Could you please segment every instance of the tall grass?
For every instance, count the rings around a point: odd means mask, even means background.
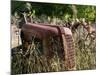
[[[42,48],[43,50],[41,43],[33,39],[33,41],[32,43],[28,48],[25,56],[22,51],[25,51],[20,47],[14,48],[17,50],[13,50],[12,48],[12,52],[11,65],[12,75],[19,74],[34,73],[47,72],[51,72],[66,71],[69,69],[65,68],[64,63],[63,47],[61,42],[60,39],[56,38],[51,38],[50,41],[52,45],[52,48],[51,48],[53,52],[54,56],[53,57],[49,62],[49,63],[47,62],[48,60],[44,54],[43,53],[43,52]],[[80,33],[81,28],[78,28],[74,34],[73,32],[74,43],[76,54],[76,70],[82,70],[95,69],[96,67],[96,43],[94,38],[93,40],[90,36],[86,38],[87,34],[87,33],[88,32],[84,31]]]
[[[16,74],[29,73],[34,73],[47,72],[62,71],[67,70],[64,65],[64,60],[61,58],[60,58],[58,54],[59,54],[57,49],[61,47],[60,45],[62,44],[58,43],[57,44],[58,40],[55,41],[55,44],[54,43],[52,48],[54,56],[53,57],[49,62],[48,64],[48,60],[46,56],[44,56],[43,52],[42,52],[40,48],[39,50],[40,45],[38,41],[35,45],[34,47],[34,39],[32,45],[30,45],[26,53],[26,55],[23,54],[20,48],[19,50],[17,49],[18,50],[12,57],[12,65],[11,70],[12,68],[12,74]],[[59,45],[58,48],[56,47],[58,46],[54,46],[58,44]],[[52,38],[51,44],[54,40]]]

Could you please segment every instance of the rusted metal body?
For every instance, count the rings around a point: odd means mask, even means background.
[[[43,24],[39,24],[27,23],[25,24],[24,24],[22,28],[22,32],[23,34],[21,38],[22,38],[22,41],[24,38],[24,41],[31,41],[32,39],[32,37],[38,38],[44,41],[43,43],[44,45],[42,46],[45,46],[44,50],[46,51],[46,55],[49,56],[50,56],[50,50],[51,52],[50,47],[48,40],[49,37],[52,36],[57,37],[61,37],[63,41],[64,52],[65,58],[64,56],[65,61],[65,65],[69,70],[75,68],[75,52],[73,44],[72,33],[70,29],[65,27],[55,25]]]
[[[22,32],[23,31],[26,36],[27,34],[27,38],[29,35],[29,37],[34,36],[37,38],[41,39],[45,38],[49,36],[58,36],[60,32],[58,30],[56,26],[52,26],[40,24],[36,24],[29,23],[25,24],[24,24],[22,28]],[[29,39],[29,38],[28,37],[28,39]]]

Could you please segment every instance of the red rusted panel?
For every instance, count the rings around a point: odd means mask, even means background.
[[[48,25],[38,24],[26,23],[28,24],[24,24],[22,28],[22,30],[26,32],[25,35],[27,33],[31,35],[31,36],[34,35],[32,36],[36,35],[36,37],[40,38],[44,38],[48,36],[55,36],[59,35],[60,32],[59,31],[57,28],[57,26],[52,26]]]
[[[71,30],[65,27],[60,27],[60,28],[62,35],[63,44],[64,48],[65,60],[65,64],[68,69],[71,69],[75,67],[75,51],[73,41],[72,34]]]
[[[26,23],[28,24],[24,24],[22,28],[22,30],[25,35],[23,36],[25,36],[24,39],[27,40],[31,40],[33,35],[34,37],[35,35],[35,37],[43,40],[44,38],[52,36],[62,36],[63,43],[64,47],[65,58],[66,66],[70,69],[74,67],[75,67],[75,52],[73,44],[72,33],[70,29],[65,27],[53,25],[45,24],[38,24]],[[47,51],[50,53],[50,50]]]
[[[70,68],[70,69],[74,67],[75,65],[75,50],[73,44],[72,36],[70,35],[65,35],[67,44],[66,47],[67,45],[67,59],[68,57],[67,62],[68,60],[67,65],[68,63],[68,68]]]

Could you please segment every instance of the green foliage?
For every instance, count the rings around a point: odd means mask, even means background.
[[[77,5],[78,15],[77,13],[79,19],[80,18],[86,18],[87,20],[94,21],[96,20],[96,7],[94,6],[85,6],[79,5],[78,7]]]
[[[82,5],[76,5],[62,4],[57,4],[45,3],[41,3],[33,2],[35,3],[30,2],[16,1],[12,1],[11,7],[12,11],[11,9],[12,12],[11,12],[13,16],[16,12],[19,16],[20,15],[24,12],[23,11],[29,14],[30,15],[31,14],[33,16],[37,16],[46,15],[48,18],[48,16],[52,18],[54,17],[61,18],[62,20],[62,18],[66,20],[66,19],[71,18],[75,18],[76,15],[76,18],[86,18],[86,19],[91,21],[95,21],[96,17],[96,6],[92,6]]]
[[[66,4],[57,4],[43,3],[39,3],[33,2],[35,3],[30,2],[16,1],[12,1],[11,6],[11,14],[12,16],[16,16],[23,17],[21,16],[23,12],[26,12],[28,16],[39,17],[39,19],[40,19],[44,20],[44,17],[51,19],[55,19],[56,18],[57,20],[61,19],[66,20],[76,18],[84,18],[88,20],[89,21],[95,22],[96,18],[96,6],[78,5],[74,5],[74,9],[72,5]],[[17,53],[16,51],[14,55],[12,55],[11,70],[12,68],[12,75],[26,73],[33,73],[42,72],[59,71],[66,71],[67,69],[64,65],[64,61],[60,58],[59,57],[57,51],[58,49],[62,50],[61,45],[60,47],[60,42],[56,41],[53,47],[54,48],[53,50],[55,55],[52,59],[49,65],[47,62],[47,60],[45,56],[41,53],[39,47],[38,49],[39,45],[40,44],[36,45],[36,49],[33,48],[33,49],[34,50],[30,49],[29,53],[31,53],[29,57],[24,57],[22,53],[22,49],[20,48],[16,49]],[[95,69],[96,67],[96,57],[95,42],[95,38],[94,40],[90,37],[89,36],[86,40],[87,33],[85,31],[81,33],[83,35],[80,35],[81,28],[78,28],[78,29],[73,35],[75,47],[76,53],[76,69],[78,70],[91,69]],[[45,18],[46,22],[47,20]],[[44,15],[46,16],[41,16]],[[14,51],[13,49],[12,52]],[[58,47],[57,45],[58,43]],[[33,45],[32,47],[34,47]],[[77,12],[74,12],[75,11]]]

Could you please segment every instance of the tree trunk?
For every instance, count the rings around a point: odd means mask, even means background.
[[[73,14],[73,18],[77,18],[77,9],[75,5],[72,5],[71,7]]]

